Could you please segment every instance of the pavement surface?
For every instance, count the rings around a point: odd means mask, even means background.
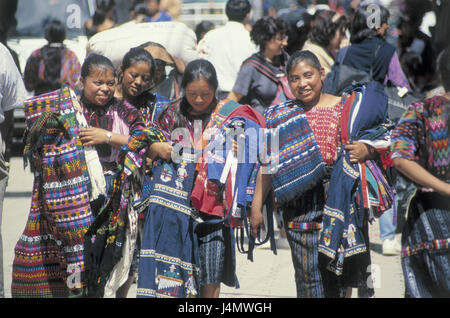
[[[237,274],[240,285],[239,289],[232,288],[222,285],[220,298],[296,298],[296,293],[293,264],[292,266],[290,249],[279,249],[276,256],[268,247],[257,247],[254,252],[254,262],[247,261],[247,255],[237,252],[236,258],[237,266]],[[22,158],[18,157],[12,157],[11,162],[10,176],[5,198],[3,209],[2,229],[3,243],[5,297],[10,299],[11,295],[12,263],[14,258],[14,247],[24,229],[28,216],[31,200],[33,177],[29,168],[24,169]],[[382,248],[379,233],[379,224],[376,220],[370,227],[371,252],[372,260],[372,276],[375,280],[375,298],[404,298],[404,283],[399,256],[383,256],[381,252]],[[128,298],[135,298],[136,292],[136,284],[133,284],[128,294]],[[356,290],[353,290],[352,297],[356,297]]]

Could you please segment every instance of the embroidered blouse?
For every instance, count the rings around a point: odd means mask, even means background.
[[[342,101],[331,107],[315,107],[305,112],[309,124],[314,134],[316,141],[319,146],[322,157],[324,161],[327,165],[332,165],[337,158],[338,148],[340,144],[339,128],[340,124],[341,116]]]
[[[140,112],[134,107],[126,101],[115,98],[108,105],[103,107],[88,105],[84,105],[83,109],[83,113],[87,121],[88,125],[108,130],[114,133],[125,135],[131,135],[134,130],[146,128]],[[108,170],[113,169],[117,164],[117,159],[120,153],[120,149],[107,144],[101,144],[96,146],[100,160],[105,169]]]
[[[450,145],[449,141],[450,137],[449,127],[450,101],[442,96],[437,96],[432,98],[416,102],[410,105],[391,134],[392,145],[391,143],[392,158],[402,158],[415,161],[439,179],[444,180],[450,180]]]

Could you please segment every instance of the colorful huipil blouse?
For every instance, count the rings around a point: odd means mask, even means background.
[[[392,158],[402,158],[417,162],[435,177],[446,182],[450,182],[450,100],[442,96],[438,96],[411,104],[400,120],[391,134],[392,142],[391,146]],[[415,224],[408,229],[408,235],[404,235],[401,254],[403,258],[428,250],[448,250],[450,241],[449,232],[450,219],[448,211],[450,207],[443,210],[437,208],[421,213],[416,213],[417,208],[410,207],[408,214],[408,224]],[[447,263],[448,261],[448,252],[441,252],[443,256],[447,253]]]
[[[35,91],[35,96],[46,93],[59,88],[57,87],[49,87],[45,77],[45,67],[42,53],[43,47],[34,51],[30,56],[27,61],[24,72],[24,81],[26,86],[29,91]],[[61,68],[59,82],[61,86],[65,84],[70,86],[73,90],[79,88],[79,82],[81,70],[81,65],[75,53],[67,48],[63,47],[61,57]]]
[[[340,146],[339,125],[341,117],[342,101],[331,107],[319,107],[317,106],[305,112],[309,124],[314,134],[316,141],[319,146],[323,161],[328,165],[332,165],[337,158],[338,148]]]
[[[146,128],[140,112],[133,106],[124,100],[113,98],[113,100],[105,106],[96,106],[85,103],[83,109],[83,113],[89,126],[101,128],[114,133],[125,135],[130,135],[133,131]],[[94,147],[96,148],[104,169],[104,171],[113,170],[117,167],[117,161],[121,149],[113,147],[107,144],[101,144]]]

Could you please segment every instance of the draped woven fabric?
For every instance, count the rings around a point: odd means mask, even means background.
[[[282,205],[302,196],[308,190],[318,183],[326,174],[325,164],[322,159],[321,153],[308,122],[303,108],[296,101],[292,100],[285,103],[269,107],[265,113],[266,123],[266,127],[269,131],[269,135],[267,143],[268,153],[270,156],[270,170],[274,191],[278,204]]]
[[[144,179],[144,170],[145,166],[144,157],[146,150],[153,142],[165,140],[164,136],[156,129],[152,128],[134,129],[127,144],[122,147],[118,161],[119,172],[113,182],[112,194],[85,235],[85,240],[86,287],[85,292],[88,297],[103,297],[104,289],[110,277],[115,265],[119,262],[123,255],[123,247],[126,237],[126,230],[130,223],[129,217],[132,213],[133,203],[136,197],[142,194]],[[137,225],[130,227],[131,239],[137,235]],[[133,221],[137,223],[137,219]]]
[[[60,90],[27,100],[24,105],[27,127],[26,144],[24,150],[25,166],[29,162],[32,170],[35,174],[30,212],[25,229],[14,249],[15,257],[13,262],[12,297],[76,297],[82,295],[84,264],[83,252],[84,246],[84,235],[93,221],[89,201],[89,175],[85,161],[83,147],[78,137],[78,127],[69,89],[64,87]]]
[[[199,296],[199,271],[197,234],[194,230],[198,223],[197,213],[192,208],[190,202],[190,196],[195,177],[195,168],[194,155],[185,151],[181,163],[167,162],[159,160],[157,165],[153,168],[154,178],[148,201],[149,205],[145,214],[145,218],[139,264],[137,297],[153,298],[157,297],[170,298],[193,298]]]
[[[211,181],[208,177],[208,148],[211,148],[211,142],[208,146],[208,142],[213,140],[217,134],[218,129],[222,126],[228,117],[240,104],[229,100],[224,100],[219,103],[211,115],[211,118],[204,132],[210,134],[210,136],[203,136],[201,145],[196,145],[196,149],[202,150],[203,154],[196,167],[198,172],[191,197],[193,206],[200,211],[207,214],[223,217],[225,208],[222,200],[219,199],[220,188],[218,184]]]
[[[330,185],[324,210],[322,225],[323,227],[319,243],[319,252],[325,255],[329,258],[331,269],[338,275],[342,273],[345,258],[368,252],[368,243],[364,230],[368,218],[367,211],[370,206],[369,194],[367,188],[366,172],[371,172],[370,177],[376,180],[371,184],[377,187],[375,191],[379,191],[382,185],[388,187],[386,183],[381,183],[381,177],[374,168],[373,163],[368,164],[370,169],[367,169],[366,164],[351,164],[348,152],[342,151],[334,165],[330,180]],[[341,138],[343,144],[362,139],[385,139],[388,131],[383,129],[381,133],[374,132],[374,128],[383,124],[386,120],[387,108],[387,99],[378,83],[371,83],[355,87],[353,92],[347,96],[342,113],[341,132]],[[367,268],[359,268],[364,273]],[[391,196],[388,201],[392,202]]]

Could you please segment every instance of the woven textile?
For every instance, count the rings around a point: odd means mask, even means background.
[[[331,173],[329,189],[323,215],[323,228],[319,242],[319,252],[328,258],[329,264],[328,268],[338,275],[345,274],[351,268],[352,275],[347,278],[353,281],[348,281],[346,286],[358,287],[360,283],[367,278],[367,267],[370,263],[370,255],[368,251],[368,236],[367,227],[369,216],[367,212],[370,206],[367,190],[365,175],[367,171],[365,163],[355,164],[350,163],[349,152],[341,151]],[[365,139],[384,139],[388,131],[382,129],[383,133],[374,133],[373,129],[385,123],[387,111],[387,98],[378,84],[374,82],[356,87],[350,94],[345,94],[346,98],[342,112],[342,119],[340,124],[341,140],[343,144],[350,143],[354,140]],[[371,173],[371,178],[379,175]]]
[[[145,214],[145,222],[143,231],[139,265],[137,297],[165,297],[175,298],[197,297],[199,292],[197,248],[197,237],[194,230],[198,223],[194,212],[190,205],[190,195],[194,181],[195,169],[194,156],[184,152],[181,164],[159,161],[157,166],[153,169],[154,177],[153,187],[149,197],[149,207]]]
[[[27,134],[25,150],[25,165],[28,161],[35,174],[30,212],[25,229],[14,249],[15,255],[13,264],[12,297],[71,297],[80,296],[83,283],[81,276],[84,270],[83,247],[85,233],[93,220],[89,202],[89,177],[85,161],[83,147],[78,137],[78,128],[69,90],[67,87],[60,90],[25,101],[24,107],[27,123]]]
[[[289,101],[285,103],[269,107],[265,112],[266,126],[269,130],[269,137],[267,142],[268,152],[270,159],[270,167],[269,171],[272,176],[272,181],[275,194],[278,203],[282,205],[301,196],[306,191],[311,188],[325,176],[325,164],[322,159],[321,153],[302,107],[295,101]]]
[[[126,229],[130,230],[130,239],[133,243],[128,245],[132,251],[128,253],[133,254],[137,232],[137,217],[130,220],[129,215],[136,215],[131,211],[136,195],[141,195],[144,182],[144,155],[149,146],[154,142],[164,140],[164,136],[157,130],[153,128],[143,128],[133,130],[127,144],[122,147],[118,160],[119,172],[113,182],[113,189],[110,197],[99,213],[91,226],[86,233],[85,250],[86,278],[86,294],[90,297],[102,297],[104,293],[104,288],[110,277],[115,265],[123,258],[123,248],[126,237]]]
[[[450,297],[450,276],[448,266],[450,251],[449,246],[450,238],[449,233],[450,219],[449,215],[450,203],[448,196],[444,196],[434,192],[425,193],[418,190],[414,197],[409,201],[407,213],[407,220],[402,233],[402,264],[407,294],[412,297]],[[449,143],[450,135],[450,101],[444,97],[439,96],[411,104],[398,123],[392,133],[392,158],[402,158],[418,162],[423,167],[433,175],[443,181],[450,182],[450,147]]]

